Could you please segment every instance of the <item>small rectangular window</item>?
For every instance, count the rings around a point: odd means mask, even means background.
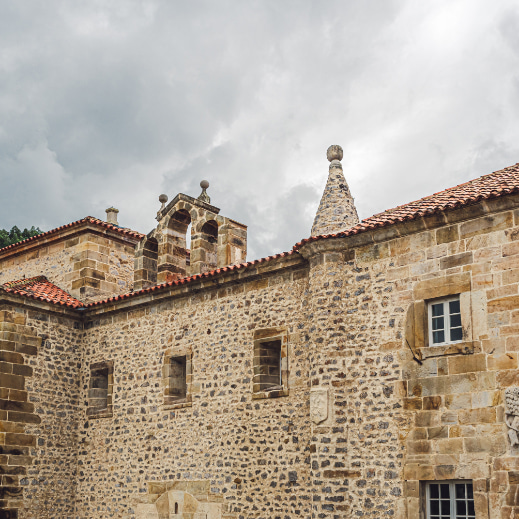
[[[169,396],[173,399],[181,399],[185,398],[187,393],[186,370],[186,356],[170,357],[169,362]]]
[[[463,341],[463,333],[461,319],[461,309],[459,295],[455,297],[431,301],[428,306],[429,312],[429,344],[432,346],[450,344]]]
[[[281,389],[282,384],[281,375],[281,340],[273,340],[259,343],[255,351],[256,363],[255,371],[257,383],[259,384],[259,391],[266,391],[274,389]]]
[[[106,417],[112,416],[112,403],[113,381],[113,362],[98,362],[90,365],[90,374],[88,394],[88,401],[87,416],[95,418]]]
[[[166,355],[164,361],[163,373],[164,385],[164,403],[168,405],[187,404],[191,402],[191,381],[192,377],[191,370],[191,362],[192,358],[190,353],[182,355]]]
[[[440,482],[426,482],[425,486],[426,508],[426,519],[475,519],[475,511],[472,482],[468,481],[442,481]]]
[[[271,328],[257,329],[254,332],[253,367],[253,399],[274,398],[288,396],[289,392],[288,385],[288,337],[286,328],[276,327]]]

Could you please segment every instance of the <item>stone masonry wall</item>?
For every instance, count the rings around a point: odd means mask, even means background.
[[[307,279],[306,268],[300,269],[276,272],[223,288],[209,288],[198,294],[189,294],[125,312],[95,317],[84,332],[84,356],[81,379],[82,402],[87,400],[89,365],[96,362],[114,361],[113,417],[87,420],[84,406],[81,416],[77,513],[79,517],[114,518],[155,517],[139,514],[164,504],[157,488],[167,482],[172,488],[189,489],[189,482],[210,488],[210,502],[222,505],[222,517],[226,519],[308,517],[310,512],[309,447],[307,333],[302,311]],[[253,399],[253,379],[254,331],[274,327],[286,330],[288,345],[288,396]],[[190,399],[164,406],[164,359],[182,355],[188,357]],[[202,505],[209,498],[197,496]]]
[[[512,196],[350,237],[313,241],[301,247],[301,258],[294,256],[263,264],[263,270],[244,269],[128,299],[88,310],[82,332],[71,321],[38,312],[24,316],[26,327],[43,341],[37,356],[29,360],[34,375],[25,381],[41,422],[24,424],[25,433],[46,443],[30,445],[34,473],[24,482],[23,503],[27,517],[68,517],[73,489],[63,497],[62,481],[76,481],[76,518],[141,518],[175,510],[177,497],[224,519],[313,517],[321,519],[351,517],[423,519],[424,482],[462,479],[473,482],[477,519],[513,519],[519,515],[519,446],[515,443],[519,426],[519,209],[519,197]],[[254,341],[267,328],[287,337],[288,395],[283,387],[261,395],[253,395]],[[429,346],[427,306],[431,300],[459,295],[464,339],[456,345]],[[90,365],[113,361],[112,416],[87,419]],[[164,399],[169,382],[163,359],[185,357],[187,395],[177,401]],[[79,381],[74,376],[73,365],[80,368]],[[78,445],[76,466],[73,445]]]
[[[85,233],[78,236],[66,237],[51,244],[44,245],[35,250],[30,249],[17,255],[8,255],[0,256],[0,283],[41,275],[45,275],[50,281],[82,301],[89,302],[129,292],[133,285],[134,241],[123,242],[106,235],[97,235],[93,233]]]
[[[0,312],[1,345],[0,380],[1,403],[0,420],[0,452],[3,501],[0,500],[0,516],[12,519],[44,519],[74,517],[77,440],[77,424],[79,351],[77,347],[78,331],[74,329],[74,322],[42,312],[27,310],[11,305],[5,305]]]
[[[505,389],[519,386],[517,351],[519,342],[519,211],[507,210],[508,200],[494,202],[490,209],[502,210],[496,214],[484,214],[489,209],[481,206],[413,224],[423,231],[393,239],[411,226],[379,231],[380,243],[362,244],[373,239],[369,236],[315,243],[303,251],[311,263],[309,292],[312,352],[310,357],[312,392],[328,389],[333,420],[314,419],[312,441],[313,518],[388,517],[424,518],[423,481],[464,479],[473,481],[477,519],[512,519],[518,516],[519,451],[508,442],[504,400]],[[452,347],[428,346],[426,301],[459,293],[462,308],[463,342]]]

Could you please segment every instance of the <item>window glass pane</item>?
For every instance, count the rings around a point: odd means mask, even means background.
[[[430,506],[430,510],[431,514],[435,514],[438,515],[439,513],[439,501],[431,501]]]
[[[460,515],[465,515],[466,513],[466,504],[465,500],[460,500],[456,501],[456,513]]]
[[[433,329],[434,330],[444,329],[444,318],[442,317],[437,317],[432,319]]]
[[[450,326],[453,328],[457,327],[461,327],[461,315],[459,314],[454,314],[456,315],[451,315],[450,322]]]
[[[449,301],[449,313],[451,314],[456,313],[460,313],[460,302],[459,300]]]
[[[441,511],[442,515],[446,517],[450,517],[450,501],[448,500],[442,500],[441,503]]]
[[[456,498],[460,499],[461,498],[465,498],[465,484],[457,484],[455,485],[456,493]]]
[[[433,332],[433,342],[434,344],[441,343],[445,342],[445,337],[443,329],[442,331]]]
[[[449,484],[441,484],[440,486],[441,492],[440,490],[441,498],[445,499],[449,499],[450,496],[449,491]]]
[[[468,502],[468,512],[469,516],[474,517],[475,517],[474,503],[475,502],[471,500],[469,501]]]
[[[467,485],[467,492],[468,498],[472,500],[473,498],[473,487],[471,483]]]
[[[433,317],[438,316],[443,316],[444,314],[443,307],[443,303],[439,303],[437,304],[433,304],[432,307],[432,315]]]
[[[450,335],[451,341],[458,341],[462,340],[462,336],[463,336],[462,332],[462,328],[455,328],[457,329],[452,329]]]
[[[437,484],[430,484],[429,486],[430,498],[433,499],[437,499],[439,496],[439,489]]]

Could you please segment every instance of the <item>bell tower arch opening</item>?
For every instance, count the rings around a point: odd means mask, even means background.
[[[191,273],[202,273],[211,271],[217,268],[218,246],[218,223],[213,218],[199,223],[197,226],[197,232],[193,233],[191,251]]]
[[[179,209],[172,214],[166,226],[163,231],[162,243],[159,249],[158,282],[167,282],[187,276],[187,255],[188,253],[186,237],[188,228],[191,223],[191,217],[188,211],[184,209]]]

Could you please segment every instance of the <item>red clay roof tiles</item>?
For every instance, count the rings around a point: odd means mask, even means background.
[[[129,298],[174,286],[185,284],[193,281],[215,276],[221,273],[246,268],[253,265],[292,255],[296,251],[290,251],[288,252],[284,252],[256,260],[235,265],[231,265],[200,274],[195,275],[177,280],[156,285],[134,292],[116,296],[100,301],[95,301],[84,306],[86,307],[91,307],[106,303],[113,302],[120,300]]]
[[[500,197],[509,194],[519,192],[519,163],[499,171],[489,174],[418,200],[374,215],[363,220],[355,226],[339,233],[312,237],[302,240],[293,247],[296,251],[303,245],[311,241],[335,237],[345,237],[401,222],[428,216],[442,211],[455,209],[475,203],[481,200]]]
[[[100,227],[106,228],[127,236],[136,238],[140,240],[146,236],[144,234],[125,228],[115,226],[97,218],[89,216],[82,219],[56,228],[42,233],[32,237],[0,249],[0,253],[12,249],[19,247],[24,244],[41,239],[43,237],[47,237],[60,231],[71,228],[80,226],[81,224],[88,223],[96,225]]]
[[[77,308],[84,306],[82,302],[76,299],[66,292],[50,282],[45,276],[37,276],[31,278],[23,279],[2,284],[3,289],[8,292],[56,304]]]

